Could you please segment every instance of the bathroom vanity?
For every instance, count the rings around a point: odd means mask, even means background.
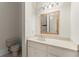
[[[65,41],[61,40],[60,41],[56,39],[50,39],[40,40],[35,37],[36,38],[29,38],[28,43],[28,57],[59,57],[72,56],[77,56],[77,52],[78,54],[77,49],[77,45],[74,43],[70,41],[69,43],[69,41]],[[64,42],[63,44],[61,43]]]

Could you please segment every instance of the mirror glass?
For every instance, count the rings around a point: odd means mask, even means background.
[[[48,34],[46,33],[51,34],[58,34],[59,32],[59,28],[58,30],[59,24],[59,11],[54,11],[56,12],[53,12],[45,14],[41,14],[41,33],[46,34],[44,33]]]

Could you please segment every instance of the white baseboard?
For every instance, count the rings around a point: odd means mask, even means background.
[[[2,56],[9,53],[7,49],[5,47],[4,49],[0,49],[0,56]]]

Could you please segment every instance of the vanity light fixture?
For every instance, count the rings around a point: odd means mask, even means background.
[[[46,4],[42,4],[42,7],[41,5],[40,10],[45,10],[55,7],[60,7],[60,6],[59,2],[50,2]]]

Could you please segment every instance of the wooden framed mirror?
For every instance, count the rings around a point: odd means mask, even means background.
[[[45,14],[41,14],[40,17],[41,21],[40,19],[41,23],[41,34],[59,34],[59,11],[54,11],[56,12],[53,12]]]

